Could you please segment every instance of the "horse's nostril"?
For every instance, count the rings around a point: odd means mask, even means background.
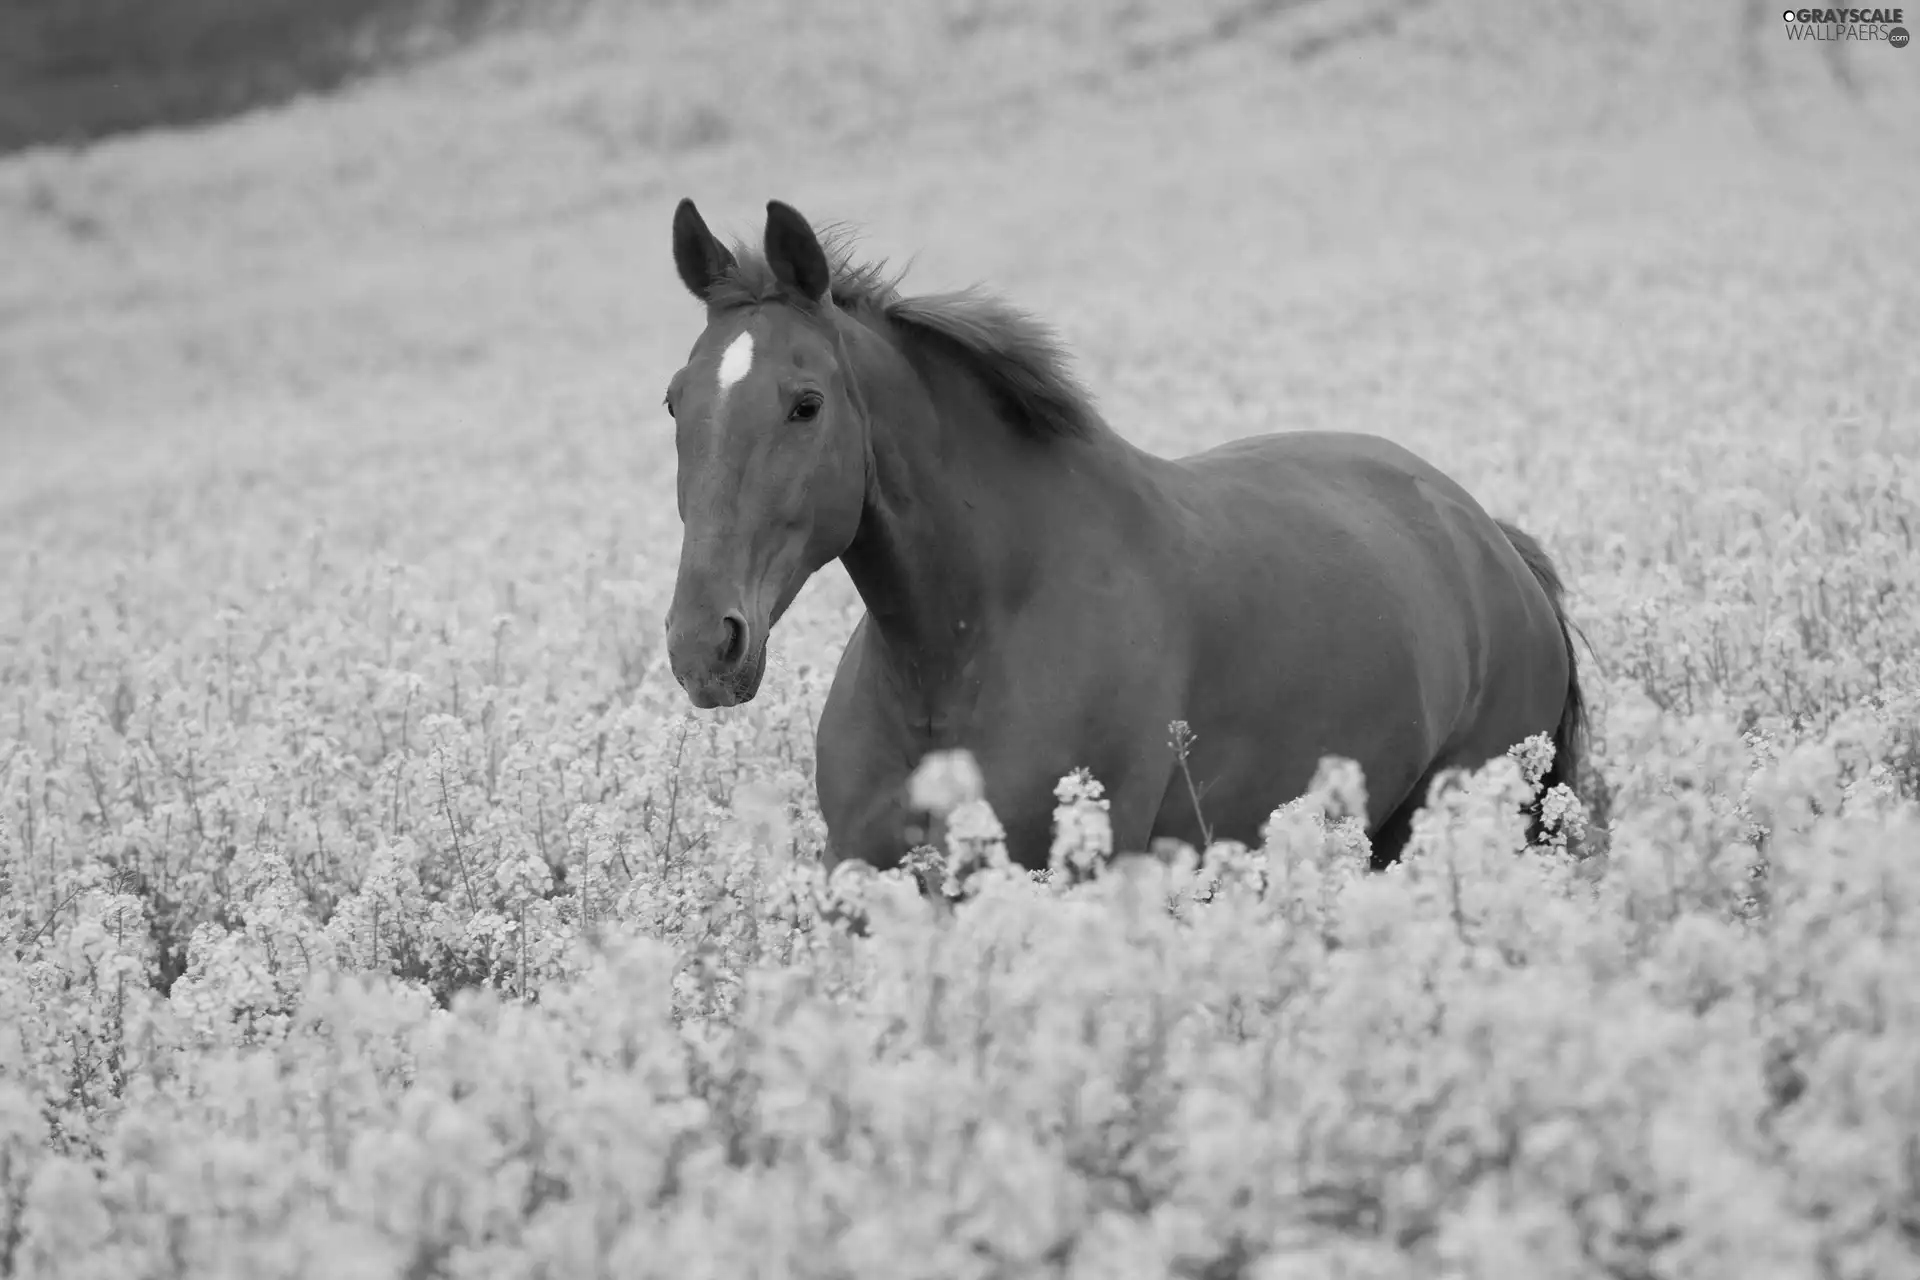
[[[747,644],[747,630],[745,620],[739,614],[730,612],[723,617],[724,637],[721,648],[721,660],[724,665],[734,666],[744,658]]]

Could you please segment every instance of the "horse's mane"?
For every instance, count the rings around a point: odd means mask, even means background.
[[[923,296],[902,296],[898,287],[904,272],[890,273],[884,260],[857,261],[852,250],[853,232],[841,224],[817,232],[832,272],[831,296],[838,309],[888,322],[900,339],[936,349],[954,359],[984,386],[1016,429],[1036,438],[1083,438],[1106,430],[1090,398],[1071,373],[1066,348],[1048,325],[980,287]],[[744,244],[735,244],[735,265],[710,288],[706,301],[720,310],[780,301],[806,310],[807,302],[787,291],[761,253]]]

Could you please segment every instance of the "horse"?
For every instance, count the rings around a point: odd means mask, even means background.
[[[1458,483],[1404,447],[1370,434],[1309,430],[1249,437],[1174,459],[1133,446],[1097,412],[1052,328],[983,288],[912,297],[879,261],[856,261],[843,228],[816,230],[791,205],[769,200],[761,250],[721,244],[689,198],[673,214],[673,255],[680,282],[706,307],[706,323],[664,396],[674,424],[682,547],[666,626],[669,667],[695,709],[747,704],[763,681],[768,637],[809,577],[838,558],[865,608],[846,645],[816,726],[815,790],[828,837],[823,862],[898,866],[917,822],[906,784],[929,752],[970,750],[1013,861],[1035,870],[1048,864],[1056,782],[1082,767],[1104,786],[1116,853],[1230,839],[1257,846],[1274,808],[1306,791],[1323,756],[1347,756],[1363,768],[1373,867],[1398,861],[1431,781],[1445,769],[1476,767],[1534,734],[1550,732],[1556,755],[1542,786],[1576,783],[1586,715],[1560,577],[1534,538],[1489,516]],[[1189,727],[1183,751],[1168,732],[1175,720]]]

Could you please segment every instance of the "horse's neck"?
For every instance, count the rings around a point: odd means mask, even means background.
[[[888,650],[914,682],[931,692],[962,678],[969,658],[1030,589],[1034,559],[1046,525],[1046,470],[1062,465],[1045,450],[1015,438],[1005,424],[991,419],[991,401],[977,385],[941,379],[935,386],[905,375],[904,361],[893,376],[873,379],[868,397],[873,457],[861,530],[841,558]]]

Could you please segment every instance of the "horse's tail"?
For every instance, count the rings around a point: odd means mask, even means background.
[[[1587,752],[1588,720],[1586,701],[1580,684],[1574,640],[1575,632],[1564,607],[1564,585],[1546,552],[1533,537],[1504,520],[1497,522],[1546,595],[1552,607],[1565,647],[1568,665],[1568,681],[1562,712],[1552,736],[1555,757],[1541,784],[1543,792],[1560,783],[1577,792],[1579,776]]]

